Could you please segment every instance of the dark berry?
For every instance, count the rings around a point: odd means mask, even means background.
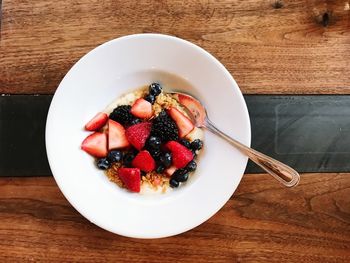
[[[191,144],[188,140],[184,139],[181,139],[180,138],[179,143],[183,145],[187,148],[190,149],[191,148]]]
[[[101,158],[103,159],[99,159],[97,162],[97,167],[100,169],[105,170],[109,168],[110,166],[110,162],[106,159],[108,158]]]
[[[133,125],[138,124],[142,122],[140,119],[136,118],[134,118],[130,123],[130,125]]]
[[[146,95],[144,99],[152,104],[154,104],[155,100],[156,100],[155,96],[154,96],[150,94]]]
[[[196,162],[193,160],[189,162],[185,168],[188,172],[191,172],[196,170],[197,166]]]
[[[107,156],[108,161],[112,163],[116,162],[120,162],[121,161],[123,156],[121,151],[115,150],[113,150],[109,152]]]
[[[165,110],[162,110],[158,115],[158,117],[164,117],[169,116]]]
[[[172,176],[172,179],[174,179],[178,182],[183,182],[187,181],[187,180],[189,176],[189,174],[187,170],[183,169],[179,169],[177,170],[176,170]]]
[[[149,87],[149,93],[154,96],[156,97],[157,96],[162,92],[162,88],[160,84],[158,83],[152,83]]]
[[[131,106],[129,105],[121,105],[114,109],[112,113],[109,116],[109,118],[123,125],[130,124],[134,117],[131,113],[130,110],[131,110]]]
[[[155,149],[159,149],[161,145],[161,141],[158,137],[152,136],[150,136],[147,143],[150,148]]]
[[[171,166],[172,162],[172,157],[170,153],[165,153],[164,155],[160,156],[160,162],[167,168]]]
[[[163,110],[153,121],[151,133],[152,137],[153,136],[159,137],[162,142],[166,142],[172,140],[177,141],[178,137],[178,129],[176,124],[167,113]]]
[[[158,174],[162,174],[164,172],[165,168],[163,165],[159,165],[156,170],[156,171]]]
[[[203,146],[203,142],[199,139],[195,139],[191,144],[191,149],[194,151],[200,150]]]
[[[132,152],[128,152],[124,154],[123,159],[123,164],[128,167],[131,167],[132,160],[134,159],[136,155]]]
[[[176,188],[179,186],[179,182],[172,178],[173,179],[170,179],[169,183],[171,187]]]
[[[159,161],[161,154],[162,154],[160,150],[158,149],[149,149],[149,151],[152,157],[157,161]]]

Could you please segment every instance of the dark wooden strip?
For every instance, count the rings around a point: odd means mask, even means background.
[[[350,96],[262,96],[246,95],[245,97],[250,114],[252,131],[252,147],[290,165],[301,172],[350,172],[350,148]],[[47,112],[52,96],[48,95],[33,96],[25,95],[0,96],[0,176],[37,176],[51,174],[47,161],[45,146],[45,127]],[[247,173],[256,173],[262,171],[255,165],[250,162],[247,168]]]
[[[31,96],[18,95],[14,96],[0,96],[0,176],[42,176],[50,174],[50,171],[47,159],[45,145],[45,127],[47,114],[52,96]]]
[[[298,187],[291,189],[284,188],[268,175],[264,174],[244,175],[242,182],[233,197],[216,215],[200,226],[186,233],[174,237],[156,240],[135,240],[112,234],[95,226],[75,211],[62,195],[52,178],[0,178],[0,257],[3,262],[101,262],[264,262],[347,262],[350,257],[350,204],[349,200],[350,190],[350,174],[304,174]]]
[[[106,0],[102,1],[80,0],[61,1],[58,5],[56,0],[4,0],[0,48],[0,93],[12,93],[25,94],[40,93],[49,94],[55,91],[60,81],[72,65],[83,55],[101,43],[128,34],[151,32],[163,33],[180,37],[199,45],[209,51],[223,63],[233,75],[244,93],[255,94],[350,94],[350,82],[349,65],[350,57],[349,26],[350,18],[348,1],[338,0],[331,1],[321,0],[256,0],[234,1],[230,0],[216,1],[154,1],[150,0],[142,1]]]
[[[252,147],[288,164],[295,168],[301,172],[350,172],[350,147],[350,96],[245,96],[251,119],[252,139]],[[250,163],[247,169],[248,172],[255,172],[262,171],[254,165]]]

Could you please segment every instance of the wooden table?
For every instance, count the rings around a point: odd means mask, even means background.
[[[245,94],[350,94],[350,2],[318,0],[300,1],[249,0],[243,1],[151,1],[77,0],[60,1],[46,0],[2,0],[0,52],[0,93],[19,94],[52,94],[67,71],[83,54],[105,41],[127,34],[147,32],[156,32],[174,35],[196,43],[215,55],[232,73]],[[246,174],[234,196],[216,215],[200,226],[186,233],[174,237],[155,240],[141,240],[122,237],[105,231],[90,223],[73,209],[61,193],[52,177],[11,178],[1,177],[0,182],[0,262],[62,262],[73,261],[96,262],[103,261],[138,262],[350,262],[350,174],[302,174],[301,184],[293,189],[285,189],[266,174]]]

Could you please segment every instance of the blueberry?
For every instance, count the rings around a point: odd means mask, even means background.
[[[154,98],[156,97],[150,94],[148,94],[144,99],[152,104],[154,104],[156,98]]]
[[[185,168],[188,172],[191,172],[196,170],[197,166],[196,162],[193,160],[189,162]]]
[[[100,169],[105,170],[109,168],[110,166],[110,162],[106,159],[108,158],[102,158],[98,160],[97,163],[97,167]]]
[[[155,149],[159,149],[161,144],[161,141],[158,137],[152,136],[148,139],[148,144],[150,148]]]
[[[180,138],[179,143],[183,145],[187,148],[190,149],[191,148],[191,144],[188,140],[184,139],[181,139]]]
[[[187,170],[183,169],[179,169],[177,170],[176,170],[172,176],[172,179],[174,179],[179,182],[183,182],[187,181],[187,180],[189,176],[189,174]]]
[[[149,149],[149,151],[152,157],[157,161],[159,160],[161,155],[161,151],[159,150],[153,149]]]
[[[162,118],[169,117],[169,116],[165,110],[162,110],[158,115],[158,117]]]
[[[149,93],[154,96],[156,97],[157,96],[162,92],[162,88],[160,84],[158,83],[152,83],[149,87]]]
[[[172,178],[172,180],[171,178],[169,182],[171,187],[176,188],[179,186],[179,182]]]
[[[123,159],[123,164],[128,167],[130,167],[133,159],[135,158],[135,154],[131,152],[128,152],[124,154]]]
[[[130,125],[133,125],[138,124],[142,122],[140,119],[136,118],[134,118],[130,123]]]
[[[170,153],[165,153],[164,155],[160,156],[160,162],[167,168],[171,166],[172,161],[172,157]]]
[[[156,170],[156,171],[158,174],[162,174],[164,172],[165,168],[163,165],[159,165]]]
[[[195,139],[191,144],[191,149],[194,151],[200,150],[203,146],[203,142],[199,139]]]
[[[120,162],[121,161],[123,156],[122,157],[122,152],[117,150],[113,150],[109,152],[107,156],[108,161],[112,163],[116,162]]]

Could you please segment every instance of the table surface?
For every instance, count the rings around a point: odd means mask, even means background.
[[[239,1],[150,1],[80,0],[55,1],[51,0],[2,0],[0,51],[0,93],[19,94],[52,94],[67,71],[83,54],[103,42],[126,34],[152,32],[171,34],[191,41],[206,49],[219,59],[234,76],[244,94],[350,94],[350,2],[318,0],[298,1],[253,0]],[[246,174],[232,198],[217,214],[200,226],[183,234],[165,239],[149,240],[130,239],[109,233],[90,223],[74,210],[60,192],[52,177],[0,178],[0,257],[3,261],[25,261],[60,262],[64,261],[173,262],[252,262],[260,261],[279,262],[350,262],[350,174],[344,173],[302,174],[301,184],[293,189],[285,189],[266,174]]]

